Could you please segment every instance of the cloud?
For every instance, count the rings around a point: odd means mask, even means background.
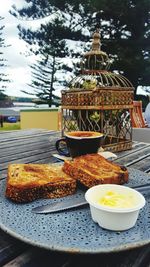
[[[0,16],[5,18],[1,21],[1,25],[5,25],[5,27],[3,31],[3,38],[5,39],[5,43],[6,47],[2,49],[3,53],[3,58],[7,60],[7,63],[5,63],[9,66],[5,69],[5,73],[9,74],[9,78],[11,81],[11,83],[8,83],[6,91],[5,89],[6,94],[13,96],[20,96],[25,95],[20,91],[23,90],[27,90],[27,87],[31,92],[31,88],[28,87],[27,83],[30,83],[31,79],[31,71],[29,65],[33,62],[35,62],[35,56],[27,57],[25,55],[28,48],[26,42],[20,39],[19,38],[17,26],[19,24],[25,24],[25,22],[22,22],[17,19],[9,13],[9,11],[14,4],[18,7],[22,7],[25,2],[22,0],[7,0],[3,1],[3,6],[0,11]]]

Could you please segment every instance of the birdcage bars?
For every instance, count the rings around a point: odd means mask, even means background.
[[[130,112],[133,107],[133,103],[134,89],[130,81],[122,75],[110,72],[107,69],[110,64],[110,61],[106,53],[100,50],[100,35],[97,31],[93,36],[92,50],[86,53],[83,58],[81,65],[81,74],[70,81],[69,90],[62,90],[62,136],[65,131],[75,131],[79,130],[94,131],[98,131],[104,133],[103,148],[115,152],[130,149],[132,146],[132,130]]]

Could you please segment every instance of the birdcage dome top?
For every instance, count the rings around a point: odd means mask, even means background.
[[[85,89],[90,90],[102,87],[110,88],[110,87],[114,88],[116,87],[121,89],[123,87],[127,87],[133,88],[133,86],[131,82],[126,78],[122,75],[114,72],[109,72],[109,68],[112,62],[112,60],[108,57],[107,53],[106,53],[101,50],[101,46],[100,35],[98,28],[95,33],[93,35],[93,39],[92,46],[91,50],[85,53],[81,61],[81,74],[76,77],[72,79],[69,85],[70,90],[82,90],[80,89],[87,90]]]
[[[120,88],[125,87],[132,87],[132,85],[130,81],[122,75],[105,71],[99,71],[93,72],[95,71],[88,73],[84,72],[73,79],[72,80],[69,85],[69,88],[74,90],[74,89],[78,90],[79,89],[89,90],[95,89],[101,87],[107,87],[105,88],[114,87]]]

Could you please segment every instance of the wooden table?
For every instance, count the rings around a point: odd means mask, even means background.
[[[14,238],[0,230],[0,266],[16,266],[40,267],[53,266],[69,267],[80,266],[97,266],[108,267],[113,266],[118,267],[125,266],[129,267],[132,266],[139,267],[150,266],[150,247],[149,245],[123,252],[100,255],[82,255],[53,252],[33,247]],[[6,179],[7,173],[7,168],[9,163],[48,163],[58,161],[51,155],[56,152],[55,150],[55,142],[60,136],[59,132],[50,131],[39,129],[32,129],[28,130],[24,130],[7,132],[0,132],[0,179]],[[133,143],[133,149],[128,151],[117,153],[118,157],[116,161],[120,163],[150,174],[150,143]]]

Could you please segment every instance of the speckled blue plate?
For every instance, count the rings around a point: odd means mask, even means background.
[[[32,245],[55,251],[82,253],[106,253],[126,250],[130,248],[139,247],[150,242],[150,195],[145,196],[147,201],[145,207],[140,212],[140,214],[136,224],[132,229],[122,232],[115,232],[102,229],[97,224],[92,221],[89,208],[80,208],[63,212],[59,212],[57,213],[44,215],[40,214],[35,214],[31,212],[32,208],[42,204],[46,204],[57,201],[63,201],[63,198],[50,200],[38,200],[28,204],[15,204],[5,198],[5,182],[1,180],[0,185],[0,226],[4,231],[17,238]],[[140,171],[132,169],[129,169],[129,181],[128,186],[132,186],[150,183],[150,176]],[[67,197],[69,202],[69,198],[84,198],[84,192],[79,189],[75,195]]]

